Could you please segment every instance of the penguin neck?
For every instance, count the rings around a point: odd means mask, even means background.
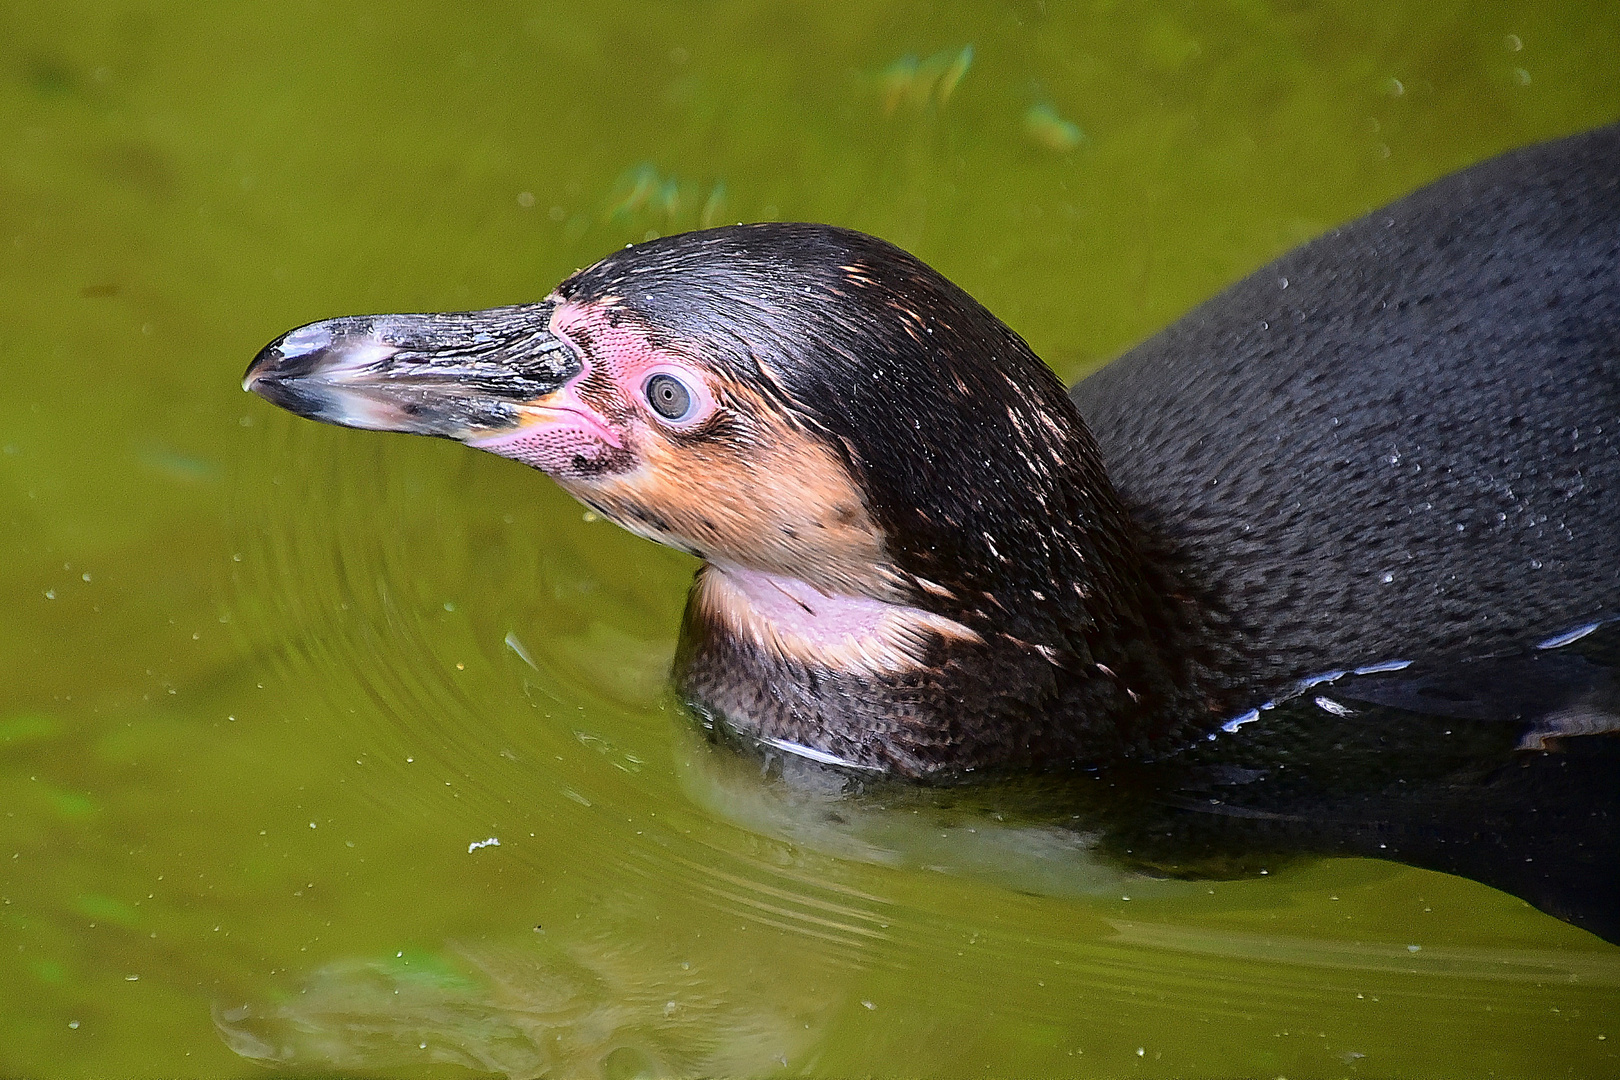
[[[1188,693],[1158,658],[1139,616],[1124,631],[1077,633],[1057,647],[987,628],[981,618],[959,619],[911,604],[824,592],[800,580],[731,565],[705,564],[695,578],[684,621],[674,676],[687,702],[714,730],[824,763],[918,779],[1003,769],[1068,766],[1148,754],[1185,734]]]
[[[711,563],[704,566],[694,581],[691,604],[700,618],[756,649],[787,663],[867,677],[903,675],[928,666],[932,646],[983,642],[978,633],[953,619],[908,604],[826,591],[799,579],[738,566]]]

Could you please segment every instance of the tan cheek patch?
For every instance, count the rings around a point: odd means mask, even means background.
[[[735,420],[722,435],[675,440],[649,422],[639,431],[636,450],[641,462],[632,470],[579,482],[576,494],[633,531],[701,555],[800,579],[827,591],[889,599],[901,596],[898,576],[888,562],[881,533],[870,519],[862,496],[842,461],[819,439],[787,422],[775,409],[745,387],[726,386]]]

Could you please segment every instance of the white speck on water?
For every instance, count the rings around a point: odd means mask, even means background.
[[[1406,947],[1409,953],[1415,953],[1421,951],[1421,946],[1416,944],[1410,944]]]
[[[877,1006],[875,1003],[869,1000],[862,1000],[861,1005],[869,1010],[876,1010]]]
[[[468,849],[469,854],[481,848],[496,846],[500,846],[500,840],[493,836],[481,841],[475,841],[469,844]]]
[[[1392,583],[1394,579],[1394,576],[1392,572],[1386,572],[1381,579],[1382,583]]]
[[[537,671],[540,669],[522,642],[516,637],[515,632],[509,631],[504,639],[504,643],[522,660]]]

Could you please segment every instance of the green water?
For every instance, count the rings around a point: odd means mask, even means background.
[[[1137,881],[1087,857],[1074,835],[1005,813],[904,799],[882,805],[787,787],[695,737],[661,688],[693,562],[593,521],[538,473],[448,444],[332,429],[294,419],[239,391],[240,372],[262,343],[293,324],[355,311],[474,308],[537,298],[565,273],[628,241],[711,222],[770,218],[832,220],[911,247],[988,303],[1072,379],[1295,242],[1492,152],[1620,117],[1620,6],[1588,4],[1009,3],[136,3],[0,4],[0,1074],[34,1077],[257,1076],[268,1063],[307,1074],[548,1075],[1600,1076],[1620,1073],[1620,950],[1476,883],[1369,860],[1303,861],[1250,880],[1192,884]]]

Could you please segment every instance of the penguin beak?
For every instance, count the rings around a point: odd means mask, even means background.
[[[359,316],[332,319],[303,326],[276,339],[259,352],[244,376],[243,387],[300,416],[349,427],[439,436],[465,442],[512,431],[584,370],[580,357],[549,328],[554,301],[462,313]]]

